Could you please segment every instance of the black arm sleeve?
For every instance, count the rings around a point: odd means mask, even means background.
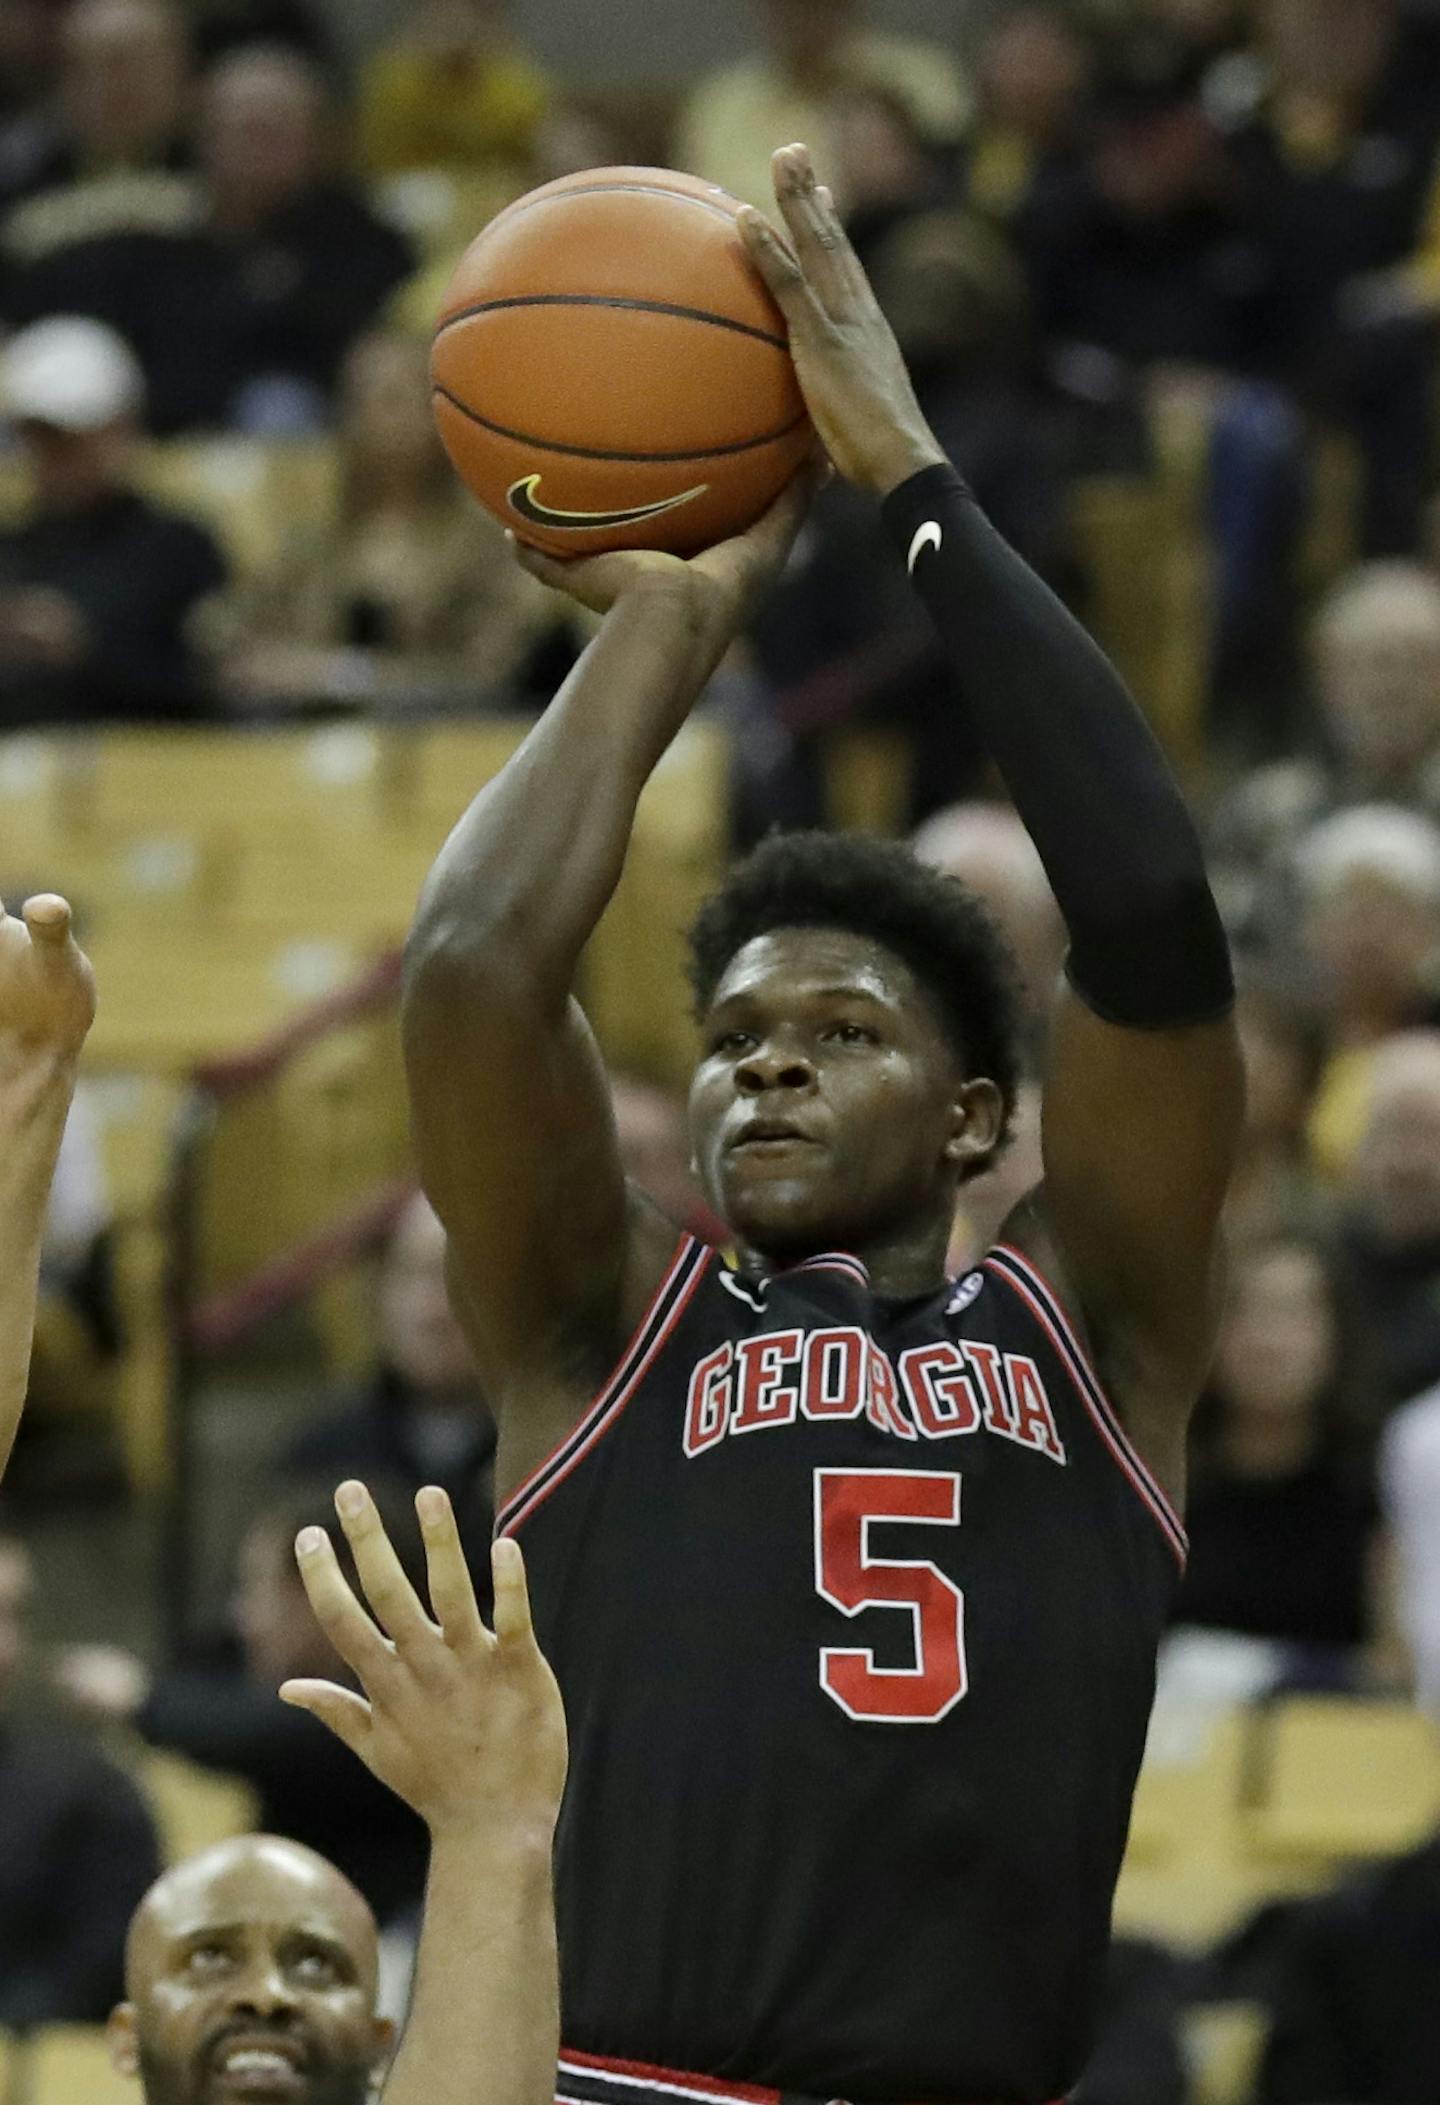
[[[1085,1003],[1106,1020],[1138,1029],[1172,1028],[1224,1015],[1234,996],[1228,944],[1208,882],[1197,831],[1156,742],[1106,656],[1057,599],[991,526],[963,481],[949,466],[935,466],[909,479],[885,499],[885,521],[939,630],[973,720],[1045,865],[1070,937],[1069,977]]]

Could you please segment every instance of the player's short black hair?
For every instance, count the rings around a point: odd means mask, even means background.
[[[981,898],[962,882],[922,864],[907,845],[856,834],[806,831],[773,834],[736,865],[700,909],[690,931],[690,982],[697,1018],[707,1009],[724,972],[739,949],[756,937],[782,927],[832,927],[872,939],[906,963],[930,1001],[947,1040],[969,1073],[995,1082],[1005,1107],[995,1154],[1007,1143],[1021,1075],[1024,999],[1012,950]]]

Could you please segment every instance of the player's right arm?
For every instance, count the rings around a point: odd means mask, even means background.
[[[74,1087],[79,1056],[94,1014],[95,1000],[92,970],[70,934],[71,908],[56,895],[39,895],[26,903],[22,921],[0,910],[0,1474],[11,1451],[28,1383],[43,1236],[51,1184]]]
[[[642,788],[756,599],[782,566],[803,514],[809,478],[800,478],[749,532],[690,561],[647,552],[614,553],[567,564],[522,551],[525,568],[605,616],[602,628],[553,702],[501,774],[479,794],[444,846],[424,890],[406,952],[403,1023],[414,1132],[423,1185],[449,1233],[457,1298],[487,1388],[503,1415],[521,1391],[540,1452],[619,1349],[665,1269],[675,1232],[626,1192],[603,1067],[573,990],[580,956],[619,880]]]
[[[432,1618],[410,1587],[364,1488],[342,1485],[336,1501],[371,1613],[348,1588],[323,1529],[306,1530],[297,1544],[301,1574],[318,1619],[365,1693],[322,1682],[286,1682],[284,1697],[317,1716],[427,1823],[431,1852],[413,2003],[400,2050],[384,2090],[385,2105],[553,2105],[559,2032],[556,1936],[552,1892],[552,1846],[568,1763],[560,1692],[533,1635],[520,1548],[503,1539],[493,1549],[494,1635],[482,1624],[449,1502],[439,1490],[427,1489],[417,1499],[426,1553]]]

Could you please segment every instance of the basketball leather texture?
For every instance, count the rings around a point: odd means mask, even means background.
[[[784,320],[746,255],[735,221],[738,202],[720,189],[669,170],[616,167],[564,178],[520,198],[490,223],[459,262],[443,301],[432,353],[433,400],[440,433],[456,469],[476,497],[522,539],[567,557],[625,546],[694,552],[749,525],[781,489],[811,447],[811,432],[788,349]]]

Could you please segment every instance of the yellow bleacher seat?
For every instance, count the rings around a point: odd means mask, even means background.
[[[377,950],[399,945],[410,926],[421,886],[441,843],[440,838],[386,829],[331,833],[281,824],[237,843],[224,893],[223,924],[243,932],[348,941]]]
[[[398,730],[391,735],[392,817],[407,828],[433,838],[433,854],[479,790],[501,770],[528,732],[530,720],[520,717],[493,717],[471,722],[446,723],[423,728]]]
[[[685,931],[699,905],[721,875],[726,857],[730,750],[728,737],[718,725],[702,719],[686,725],[669,749],[642,796],[622,880],[585,956],[582,998],[611,1066],[679,1086],[693,1062],[694,1042],[685,989]]]
[[[119,928],[89,944],[102,997],[85,1055],[87,1071],[182,1077],[197,1064],[250,1050],[314,1003],[338,990],[365,969],[369,955],[352,943],[323,937],[298,941],[261,932],[247,943],[234,930],[189,936],[138,935]]]
[[[1247,1817],[1250,1846],[1259,1855],[1290,1861],[1332,1864],[1350,1858],[1397,1853],[1418,1845],[1440,1825],[1440,1740],[1433,1723],[1402,1704],[1323,1697],[1291,1697],[1264,1715],[1257,1799]]]
[[[148,1748],[136,1751],[130,1764],[156,1819],[164,1861],[171,1865],[219,1842],[254,1831],[257,1803],[253,1789],[240,1779],[204,1769],[175,1754]]]
[[[1187,2013],[1183,2023],[1185,2056],[1190,2075],[1189,2105],[1250,2105],[1267,2034],[1268,2019],[1262,2006],[1251,2003],[1227,2003],[1196,2007]]]
[[[221,827],[242,834],[253,824],[285,820],[334,828],[347,823],[366,829],[377,823],[384,741],[371,727],[353,724],[246,731],[216,728],[108,730],[74,742],[70,802],[72,823],[113,829],[180,828],[193,832]]]
[[[831,733],[823,743],[823,765],[827,819],[834,828],[895,836],[906,829],[911,804],[913,763],[909,740],[902,734],[872,729],[858,729]]]
[[[140,2094],[136,2082],[118,2073],[111,2060],[105,2030],[100,2026],[53,2026],[40,2031],[24,2048],[21,2093],[25,2105],[138,2105]]]
[[[1155,1936],[1183,1948],[1201,1950],[1275,1894],[1312,1890],[1323,1875],[1310,1866],[1283,1866],[1256,1859],[1250,1848],[1243,1803],[1254,1725],[1252,1714],[1242,1710],[1157,1713],[1135,1797],[1129,1844],[1116,1897],[1116,1926],[1135,1934]]]

